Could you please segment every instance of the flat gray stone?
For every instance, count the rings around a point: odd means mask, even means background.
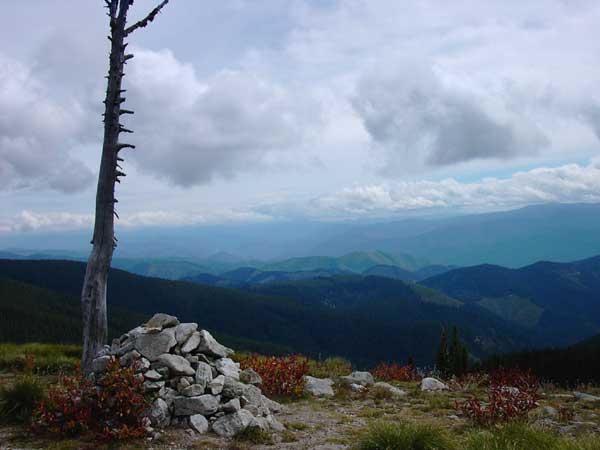
[[[175,416],[188,416],[198,414],[205,416],[212,415],[218,411],[220,401],[219,397],[208,394],[195,397],[189,397],[181,396],[175,397],[173,402],[174,412]]]
[[[180,323],[175,329],[175,337],[178,344],[182,344],[187,341],[192,334],[197,330],[199,324],[193,323]]]
[[[145,372],[144,376],[147,380],[154,381],[158,381],[162,379],[162,376],[157,371],[153,370],[148,370],[150,371]]]
[[[370,372],[362,371],[355,371],[349,375],[341,377],[346,383],[351,384],[355,384],[363,386],[369,386],[374,384],[374,379]]]
[[[390,384],[385,382],[378,382],[373,385],[373,387],[374,387],[387,390],[389,392],[393,395],[398,396],[404,396],[408,394],[405,391]]]
[[[332,379],[328,378],[323,379],[310,376],[305,376],[305,384],[304,391],[308,394],[319,397],[322,396],[334,396],[334,392],[333,388],[334,382]]]
[[[161,313],[157,313],[145,324],[146,330],[151,329],[160,331],[164,328],[172,327],[178,325],[180,321],[175,317],[167,314]]]
[[[183,345],[181,348],[182,353],[187,354],[192,352],[197,349],[198,345],[199,345],[201,340],[199,332],[195,331],[191,335]]]
[[[221,358],[216,361],[215,366],[218,372],[226,377],[230,377],[236,380],[240,380],[240,372],[239,363],[235,363],[234,361],[229,358]]]
[[[195,382],[200,385],[204,386],[206,388],[213,381],[213,377],[212,370],[211,366],[204,362],[200,361],[196,364],[198,364],[195,375]]]
[[[237,411],[241,409],[240,401],[236,398],[237,399],[232,399],[225,403],[225,404],[221,405],[221,410],[225,412],[226,413],[232,413]]]
[[[439,380],[436,379],[431,377],[427,377],[422,380],[421,385],[421,390],[424,391],[435,391],[448,390],[449,388],[448,386]]]
[[[192,384],[183,389],[181,393],[185,396],[190,397],[199,396],[203,394],[204,394],[205,388],[204,386],[197,384]]]
[[[188,361],[184,358],[180,356],[166,353],[158,356],[157,361],[163,364],[169,368],[171,374],[192,376],[195,375],[195,372]]]
[[[262,395],[261,398],[261,404],[269,410],[273,412],[280,412],[284,410],[284,406],[281,404]]]
[[[145,333],[138,336],[135,342],[135,349],[151,362],[156,360],[161,355],[169,352],[176,344],[176,340],[174,336],[174,329],[167,329],[158,333],[150,334]]]
[[[164,428],[170,425],[170,416],[169,407],[166,401],[159,397],[152,404],[150,410],[149,416],[152,425],[159,428]]]
[[[202,330],[199,332],[200,336],[200,342],[197,348],[198,352],[217,357],[222,358],[227,357],[234,353],[234,351],[222,345],[215,340],[209,332],[205,330]]]
[[[208,387],[212,394],[215,395],[221,394],[224,388],[225,382],[225,378],[223,375],[219,375],[219,376],[215,378],[209,383]]]
[[[218,435],[222,437],[232,437],[246,429],[250,424],[254,418],[249,411],[243,409],[221,417],[212,424],[213,431]]]

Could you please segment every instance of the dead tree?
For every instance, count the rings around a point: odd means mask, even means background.
[[[127,44],[126,39],[135,31],[148,25],[167,4],[170,0],[164,0],[142,20],[128,27],[127,22],[127,15],[135,0],[104,0],[110,22],[110,34],[108,38],[111,44],[107,88],[104,103],[104,132],[101,162],[97,188],[94,230],[92,241],[93,247],[87,265],[82,293],[83,343],[82,370],[88,374],[91,370],[91,364],[93,359],[105,343],[107,338],[107,313],[106,302],[108,274],[117,240],[114,234],[114,218],[118,216],[114,206],[117,202],[115,195],[115,183],[120,183],[120,178],[125,176],[119,163],[123,161],[119,153],[125,149],[135,149],[134,145],[121,142],[119,138],[124,133],[133,133],[121,123],[121,116],[134,112],[123,107],[126,100],[122,86],[125,64],[134,56],[126,53]]]

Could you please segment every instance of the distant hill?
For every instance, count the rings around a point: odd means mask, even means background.
[[[301,280],[324,277],[331,277],[341,275],[348,275],[352,273],[334,269],[322,269],[292,272],[280,271],[264,271],[259,269],[248,267],[242,267],[224,273],[218,276],[202,273],[193,276],[182,278],[183,281],[187,281],[199,284],[207,284],[213,286],[236,288],[242,288],[262,284],[286,281]]]
[[[395,266],[407,270],[415,270],[427,265],[427,261],[405,254],[392,255],[381,251],[356,251],[344,255],[340,257],[320,256],[315,256],[299,257],[266,264],[260,268],[264,270],[275,271],[273,270],[286,271],[306,271],[322,269],[330,269],[360,273],[375,266],[382,265]]]
[[[474,356],[478,357],[532,346],[537,343],[522,329],[509,324],[475,305],[441,305],[448,297],[438,293],[436,302],[426,302],[434,298],[431,292],[424,293],[397,280],[374,277],[357,277],[335,282],[314,280],[290,282],[301,295],[296,295],[291,287],[285,292],[242,291],[140,276],[119,270],[112,270],[109,278],[108,303],[110,320],[114,320],[115,308],[146,316],[160,310],[194,322],[224,337],[223,341],[239,348],[270,353],[293,350],[315,356],[341,355],[364,367],[386,360],[404,361],[410,354],[421,364],[432,363],[442,326],[458,325]],[[36,261],[0,260],[0,278],[15,280],[78,299],[85,268],[83,263],[69,261]],[[335,306],[318,300],[319,296],[328,292],[335,293]],[[19,302],[20,294],[16,293],[6,297],[9,304]],[[28,305],[25,310],[35,310],[35,305]],[[379,292],[382,296],[373,296],[370,292]]]
[[[308,251],[329,255],[343,254],[352,251],[378,248],[392,254],[407,253],[426,260],[447,265],[466,266],[489,263],[512,267],[517,267],[543,260],[563,262],[585,258],[600,254],[600,204],[545,204],[502,212],[467,215],[449,218],[439,218],[425,219],[419,218],[353,226],[342,229],[337,233],[322,237],[314,246],[308,247]]]
[[[422,281],[425,285],[443,292],[466,303],[476,304],[506,319],[544,332],[556,338],[555,344],[569,344],[600,332],[600,256],[570,263],[561,263],[541,262],[518,269],[512,269],[491,265],[483,265],[456,269]]]
[[[0,278],[0,341],[21,343],[30,342],[81,343],[81,314],[79,298],[69,295],[52,291],[17,281]],[[113,308],[111,312],[111,319],[109,327],[109,338],[116,337],[147,319],[148,316],[118,308]]]
[[[434,265],[426,266],[414,271],[410,271],[397,266],[383,265],[376,265],[364,271],[363,275],[369,276],[370,275],[396,279],[404,281],[420,281],[430,277],[444,273],[452,269],[452,267],[440,265]]]

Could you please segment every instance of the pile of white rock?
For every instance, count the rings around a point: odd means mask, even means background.
[[[197,323],[180,323],[177,318],[166,314],[156,314],[147,323],[128,332],[104,348],[93,362],[95,380],[100,380],[111,358],[117,357],[123,367],[135,367],[138,377],[143,378],[146,390],[156,396],[148,412],[148,418],[153,428],[164,428],[171,426],[189,428],[199,433],[207,433],[210,429],[220,436],[231,437],[249,427],[257,427],[265,431],[281,431],[285,428],[272,414],[282,410],[282,406],[264,396],[259,387],[263,380],[253,369],[240,370],[240,366],[229,357],[235,352],[216,341],[207,330],[198,330]]]

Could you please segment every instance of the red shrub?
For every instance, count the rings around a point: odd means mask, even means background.
[[[100,389],[81,375],[73,377],[62,377],[59,384],[49,390],[47,399],[39,404],[36,413],[36,427],[49,432],[64,435],[75,435],[88,432],[94,433],[99,440],[123,439],[140,437],[145,434],[143,423],[144,413],[147,407],[147,403],[144,393],[143,380],[136,377],[134,368],[121,368],[118,361],[114,359],[109,362],[105,375],[101,381]]]
[[[409,364],[402,366],[396,363],[388,364],[382,363],[373,370],[373,374],[375,378],[381,381],[413,381],[418,379],[418,375],[415,367],[411,364]]]
[[[530,411],[537,407],[537,402],[539,398],[539,380],[529,372],[523,372],[517,369],[494,371],[490,376],[490,385],[487,404],[483,404],[474,396],[462,403],[457,403],[456,407],[475,422],[480,425],[490,425],[500,422],[525,419]]]
[[[261,388],[267,395],[278,396],[298,397],[302,395],[305,383],[304,377],[309,371],[308,359],[300,355],[292,355],[285,357],[277,357],[273,356],[269,357],[254,354],[241,360],[240,363],[242,369],[251,368],[257,372],[263,380]]]

